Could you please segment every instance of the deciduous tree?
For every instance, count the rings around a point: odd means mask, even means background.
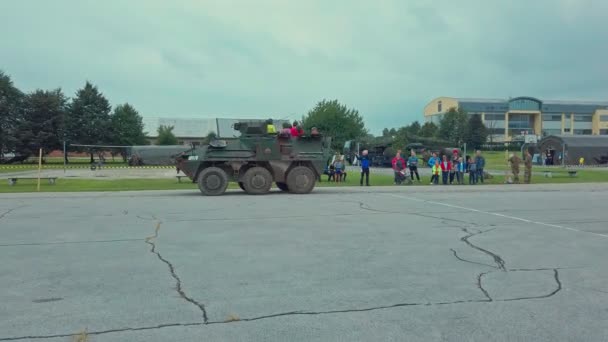
[[[466,141],[468,146],[471,146],[471,148],[479,149],[482,145],[486,143],[487,138],[488,134],[487,129],[481,118],[480,114],[474,114],[469,117],[467,128]]]
[[[336,100],[328,101],[324,99],[321,101],[302,118],[304,129],[308,131],[313,127],[317,127],[322,134],[332,137],[332,148],[338,150],[342,150],[346,141],[365,137],[367,134],[363,119],[356,109],[350,109],[340,103]]]
[[[440,139],[448,141],[456,146],[458,146],[465,142],[467,131],[468,120],[467,113],[461,109],[451,108],[442,116],[439,126],[437,137]]]
[[[62,148],[62,126],[67,108],[67,99],[59,88],[51,91],[37,90],[26,95],[23,102],[23,119],[19,124],[16,136],[18,140],[17,146],[20,153],[25,154],[37,154],[38,149],[42,148],[44,155],[53,150]]]
[[[77,91],[76,95],[69,107],[65,122],[66,135],[70,143],[75,144],[79,144],[102,145],[111,143],[111,122],[110,117],[111,107],[109,102],[98,89],[98,88],[87,81],[84,87]],[[94,163],[94,157],[91,152],[91,163]]]
[[[173,132],[174,126],[169,126],[161,125],[158,129],[158,133],[157,144],[160,145],[177,145],[178,141],[176,137]]]
[[[0,160],[5,152],[13,151],[17,143],[16,134],[17,127],[22,119],[22,103],[24,95],[17,87],[15,87],[9,75],[6,75],[4,72],[0,71]]]

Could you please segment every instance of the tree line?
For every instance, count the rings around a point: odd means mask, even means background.
[[[0,153],[16,152],[24,156],[35,155],[42,148],[44,156],[54,150],[62,149],[64,141],[70,144],[95,145],[117,145],[126,146],[147,144],[142,118],[133,105],[127,103],[116,105],[113,109],[107,99],[96,86],[87,81],[81,89],[77,90],[75,96],[69,100],[60,88],[48,90],[38,89],[25,94],[15,86],[8,75],[0,70]]]
[[[70,144],[93,145],[114,145],[127,146],[148,144],[142,118],[133,105],[127,103],[116,105],[113,109],[110,103],[97,87],[88,81],[81,89],[77,90],[73,98],[67,98],[60,88],[49,90],[37,89],[26,94],[15,86],[9,76],[0,70],[0,153],[14,151],[24,155],[32,155],[42,148],[45,155],[54,150],[61,149],[64,141]],[[382,140],[400,149],[411,142],[437,142],[444,145],[460,146],[464,143],[476,149],[487,141],[487,130],[479,115],[470,115],[459,109],[450,108],[442,117],[438,125],[431,122],[421,124],[417,121],[399,128],[384,129],[380,138],[370,134],[360,113],[355,108],[350,108],[336,100],[323,99],[304,115],[300,123],[306,131],[315,127],[328,136],[332,137],[332,149],[341,150],[347,140],[358,140],[370,142]],[[172,131],[173,127],[158,127],[158,145],[177,145],[177,139]]]
[[[458,147],[462,146],[466,143],[470,148],[479,148],[486,143],[488,136],[488,131],[479,114],[468,115],[463,109],[450,108],[441,118],[438,125],[432,122],[427,122],[422,125],[417,121],[397,129],[393,128],[389,129],[385,128],[382,133],[382,137],[390,137],[394,145],[400,147],[406,146],[408,143],[423,142],[429,142],[435,145],[442,145],[446,147]]]

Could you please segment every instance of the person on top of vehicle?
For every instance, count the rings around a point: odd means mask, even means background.
[[[297,121],[294,121],[292,125],[290,131],[291,129],[291,136],[294,137],[298,137],[299,135],[298,125]]]
[[[289,123],[285,122],[284,122],[282,126],[282,129],[280,133],[280,136],[285,137],[291,137],[291,127]]]
[[[273,135],[277,133],[272,119],[268,119],[266,122],[266,128],[267,134],[271,134]]]

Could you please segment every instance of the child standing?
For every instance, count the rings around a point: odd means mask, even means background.
[[[417,169],[418,163],[418,159],[416,155],[416,153],[412,148],[411,152],[411,156],[408,159],[408,164],[410,172],[411,180],[412,182],[414,179],[414,175],[415,173],[418,182],[420,182],[420,179],[419,174]]]
[[[441,168],[439,164],[439,159],[435,158],[435,163],[432,167],[432,171],[431,184],[437,185],[439,180],[439,175],[441,171]]]
[[[451,162],[449,161],[448,160],[446,155],[443,155],[443,159],[441,163],[442,179],[442,184],[447,186],[448,182],[448,178],[452,168]]]
[[[476,184],[477,168],[477,166],[475,158],[469,158],[468,164],[469,180],[469,184],[472,185]]]
[[[339,157],[338,157],[335,162],[334,165],[335,169],[335,173],[334,178],[335,182],[341,182],[342,180],[342,176],[344,168],[344,164],[342,159]]]
[[[456,176],[458,184],[460,185],[464,184],[464,175],[466,171],[466,164],[461,156],[458,159],[457,171]]]
[[[364,150],[361,157],[359,157],[361,167],[361,171],[360,186],[363,186],[364,175],[365,176],[366,184],[366,186],[369,186],[369,182],[370,162],[368,154],[368,150]]]

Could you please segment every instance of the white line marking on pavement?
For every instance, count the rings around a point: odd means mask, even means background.
[[[432,204],[474,212],[490,215],[501,217],[533,224],[562,229],[576,232],[589,234],[598,236],[608,238],[607,234],[596,233],[558,225],[536,221],[526,219],[522,218],[498,213],[479,210],[477,209],[459,206],[430,200],[426,200],[412,197],[408,197],[392,194],[385,194],[387,195],[404,199],[419,202],[427,203]]]

